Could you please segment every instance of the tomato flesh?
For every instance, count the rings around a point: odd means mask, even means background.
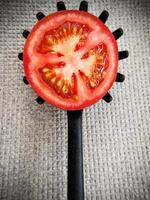
[[[118,66],[118,53],[117,44],[114,37],[107,27],[96,17],[88,13],[80,11],[61,11],[47,16],[37,23],[27,39],[24,49],[24,68],[27,79],[35,91],[47,102],[53,105],[66,110],[75,110],[82,109],[93,104],[103,97],[109,90],[115,80]]]

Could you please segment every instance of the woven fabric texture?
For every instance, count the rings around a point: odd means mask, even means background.
[[[124,36],[118,40],[119,50],[129,50],[130,54],[129,58],[119,62],[119,72],[126,74],[126,80],[123,84],[115,83],[110,92],[114,98],[110,105],[102,101],[83,111],[83,136],[84,158],[85,200],[146,200],[150,199],[150,90],[150,4],[149,0],[91,0],[89,3],[89,11],[98,17],[102,10],[107,9],[110,14],[107,24],[109,28],[113,31],[119,27],[124,28]],[[33,90],[22,82],[22,78],[24,74],[23,69],[22,62],[17,59],[18,53],[22,51],[25,40],[22,36],[23,29],[31,30],[37,20],[35,16],[38,11],[48,14],[56,11],[56,1],[52,0],[0,0],[0,112],[0,200],[67,200],[67,117],[66,112],[58,109],[46,104],[38,105],[34,100],[37,96]],[[78,9],[80,1],[75,0],[65,1],[67,9]]]

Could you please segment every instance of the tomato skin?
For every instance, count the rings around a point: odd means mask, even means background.
[[[47,16],[38,22],[37,23],[33,28],[30,34],[27,39],[24,47],[23,58],[24,69],[26,76],[27,79],[31,86],[39,96],[45,100],[46,102],[64,110],[79,110],[90,106],[94,104],[104,97],[106,94],[110,89],[115,81],[118,69],[118,50],[117,43],[113,35],[107,27],[96,17],[95,16],[85,12],[81,11],[75,11],[71,10],[73,11],[60,11],[56,13]],[[42,26],[53,18],[58,17],[59,19],[59,16],[63,18],[63,17],[67,15],[75,16],[78,15],[85,20],[86,17],[92,21],[87,23],[89,26],[91,22],[95,23],[94,22],[101,27],[101,28],[104,33],[102,36],[102,40],[103,42],[106,46],[108,50],[108,60],[110,68],[108,70],[105,78],[100,85],[100,86],[95,89],[91,92],[91,99],[90,97],[86,99],[80,99],[77,103],[72,100],[68,99],[64,100],[65,99],[55,94],[55,92],[51,90],[50,92],[49,92],[45,83],[41,83],[39,75],[37,75],[37,73],[36,69],[32,69],[29,65],[30,62],[32,58],[32,53],[34,56],[34,51],[29,51],[32,42],[41,26]],[[38,39],[41,40],[41,38]]]

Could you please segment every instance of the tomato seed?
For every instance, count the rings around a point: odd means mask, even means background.
[[[77,32],[77,27],[73,27],[72,30],[72,32],[75,36]]]
[[[102,79],[104,79],[106,75],[106,72],[104,70],[102,74]]]
[[[51,79],[55,76],[56,76],[56,73],[51,71],[49,71],[45,73],[44,72],[43,77],[45,81],[49,81]]]
[[[56,81],[57,77],[56,76],[54,77],[51,79],[50,78],[50,82],[53,86]]]
[[[45,72],[50,72],[50,69],[48,68],[44,68],[43,67],[42,72],[47,73]]]
[[[63,95],[66,95],[68,92],[68,86],[65,84],[62,88]]]
[[[92,88],[96,87],[97,83],[98,82],[94,79],[90,80],[90,85]]]
[[[54,44],[54,40],[50,37],[47,38],[47,42],[49,45],[53,45]]]
[[[80,28],[78,33],[79,33],[80,36],[83,32],[83,28]]]
[[[72,98],[73,100],[78,101],[79,101],[79,96],[77,95],[73,95]]]
[[[63,84],[62,80],[58,80],[57,82],[57,86],[59,90],[63,85]]]

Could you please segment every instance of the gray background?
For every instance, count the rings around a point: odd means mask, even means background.
[[[109,105],[101,101],[95,105],[85,110],[83,114],[84,167],[85,175],[85,190],[86,200],[137,200],[150,199],[150,108],[149,104],[150,84],[150,4],[148,1],[132,0],[123,1],[115,0],[91,0],[89,4],[89,11],[98,16],[103,9],[109,10],[110,14],[107,24],[112,31],[121,26],[124,30],[124,37],[118,40],[119,50],[129,49],[130,55],[128,59],[119,62],[119,72],[126,74],[126,81],[122,84],[116,83],[110,91],[114,99]],[[52,0],[21,0],[1,0],[0,5],[0,114],[0,200],[45,200],[49,199],[58,200],[66,200],[67,188],[67,121],[66,112],[50,106],[46,104],[42,105],[38,105],[34,100],[37,96],[31,88],[23,84],[22,79],[24,74],[21,61],[17,58],[18,52],[21,52],[25,41],[21,34],[25,28],[30,30],[36,22],[35,16],[38,11],[42,11],[46,14],[51,13],[56,11],[56,1]],[[79,5],[79,1],[65,1],[68,9],[77,9]]]

